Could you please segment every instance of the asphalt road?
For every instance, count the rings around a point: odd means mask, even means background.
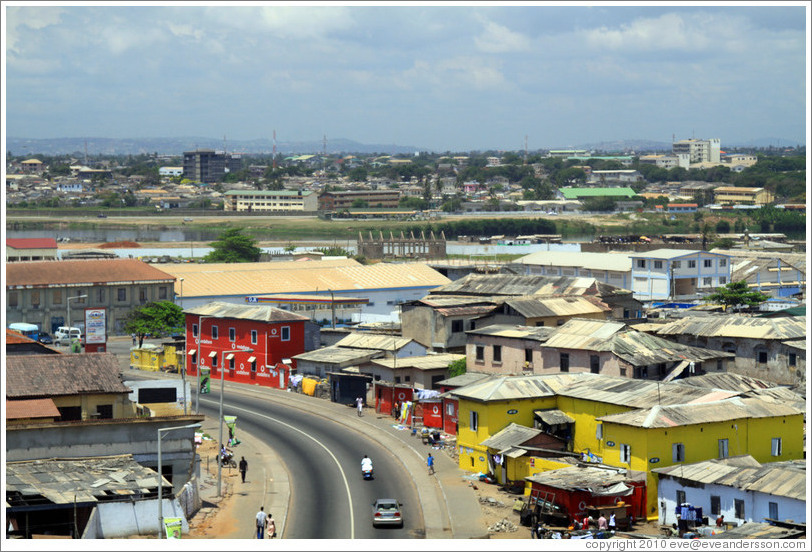
[[[280,405],[242,393],[231,393],[225,390],[224,415],[237,415],[240,433],[247,432],[272,447],[286,465],[291,483],[291,502],[286,524],[286,538],[318,539],[385,538],[422,538],[425,534],[416,490],[399,460],[381,445],[361,433],[320,415]],[[370,507],[376,498],[396,498],[403,504],[404,528],[372,528]],[[212,394],[201,397],[201,413],[217,418],[219,409],[218,394],[213,385]],[[364,482],[360,470],[360,461],[365,453],[373,459],[375,475],[373,480]]]

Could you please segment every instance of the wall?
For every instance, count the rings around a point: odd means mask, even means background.
[[[557,395],[555,408],[559,409],[575,420],[574,429],[573,452],[580,452],[589,451],[599,456],[603,454],[605,439],[599,441],[596,437],[597,423],[595,419],[602,416],[625,412],[633,409],[629,407]]]
[[[147,535],[156,536],[159,528],[158,521],[158,503],[157,499],[132,502],[123,502],[101,503],[97,506],[99,529],[97,538],[111,539],[116,538],[124,538],[134,535]],[[177,499],[171,497],[162,499],[162,514],[164,518],[182,518],[182,533],[188,534],[189,524]]]
[[[627,369],[625,374],[621,374],[621,368],[626,368],[626,363],[621,363],[616,356],[609,352],[597,352],[585,350],[550,348],[542,346],[541,350],[542,364],[545,373],[560,373],[560,357],[561,353],[569,354],[569,372],[590,372],[590,357],[596,354],[599,358],[599,373],[606,375],[632,377],[631,371]]]
[[[401,313],[401,331],[404,338],[412,339],[428,347],[432,347],[432,343],[437,342],[445,343],[444,336],[435,335],[439,332],[435,325],[436,323],[434,310],[430,307],[421,305],[403,305]]]
[[[121,393],[119,394],[92,394],[80,395],[58,396],[52,397],[53,401],[57,408],[64,407],[73,407],[80,406],[82,409],[82,420],[93,420],[98,418],[95,414],[99,405],[113,405],[113,419],[132,418],[135,416],[135,406],[129,400],[126,394]]]

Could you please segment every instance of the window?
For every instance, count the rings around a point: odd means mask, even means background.
[[[411,376],[407,375],[408,376],[404,376],[404,382],[410,382],[411,380]]]
[[[126,288],[117,288],[117,301],[122,302],[126,302]]]
[[[218,359],[217,355],[211,357],[211,362],[212,368],[216,368],[218,365]]]
[[[475,357],[476,361],[480,361],[480,362],[484,361],[484,348],[485,347],[477,345],[475,351]]]
[[[37,310],[40,306],[40,291],[38,290],[32,290],[30,295],[31,299],[31,307]]]
[[[61,305],[63,301],[62,298],[62,290],[52,290],[52,303],[55,305]]]
[[[637,267],[640,268],[645,268],[646,264],[645,263],[645,259],[638,259],[637,262]]]
[[[251,344],[257,344],[258,335],[257,330],[251,330]]]
[[[85,304],[85,297],[81,297],[87,295],[84,289],[77,289],[76,292],[76,297],[73,301],[73,303],[78,304]]]
[[[197,356],[196,352],[190,355],[190,361],[193,365],[197,363]]]
[[[775,502],[768,502],[769,518],[774,520],[778,520],[778,504]]]
[[[679,506],[687,502],[686,498],[686,494],[684,490],[677,490],[676,493],[676,500],[677,506]]]
[[[660,260],[655,260],[653,264],[654,264],[654,269],[662,269],[662,261]]]
[[[198,325],[196,324],[192,324],[192,335],[193,337],[197,337],[198,335]]]
[[[603,437],[603,424],[599,422],[596,426],[596,439],[600,441]]]
[[[501,346],[496,345],[494,346],[493,347],[493,362],[498,363],[496,362],[501,362]]]
[[[228,367],[231,371],[232,370],[235,368],[235,358],[232,353],[231,355],[227,355],[231,358],[228,358],[229,364],[228,362]]]
[[[236,339],[236,329],[232,327],[230,327],[228,331],[229,333],[229,341],[234,342]]]
[[[139,290],[139,302],[143,304],[147,302],[148,300],[147,288],[145,287],[140,287]]]
[[[721,501],[720,496],[714,495],[710,495],[710,513],[717,516],[721,514]]]
[[[600,373],[600,365],[599,356],[597,355],[590,355],[590,372],[596,374]]]
[[[105,299],[105,288],[99,288],[97,291],[97,302],[100,303],[104,303]]]
[[[478,413],[474,411],[470,411],[469,416],[469,426],[471,430],[472,431],[476,432],[478,429]]]
[[[529,348],[525,348],[525,362],[533,362],[533,350]]]
[[[788,360],[789,366],[794,367],[796,366],[797,358],[797,357],[796,353],[789,353],[788,356]]]
[[[760,364],[765,364],[767,363],[768,355],[766,351],[758,351],[757,354],[757,362]]]
[[[740,499],[734,499],[735,517],[739,519],[744,519],[745,515],[744,500]]]
[[[631,449],[630,445],[626,444],[620,444],[620,463],[630,463],[631,459]]]
[[[772,438],[771,447],[771,452],[772,456],[781,456],[782,452],[782,438]]]
[[[626,368],[622,367],[620,369],[620,376],[626,377],[627,372]]]
[[[537,327],[543,327],[545,325],[544,321],[537,321],[535,325]]]
[[[452,333],[460,333],[464,331],[464,321],[462,320],[452,320],[451,325],[451,329]]]
[[[723,360],[719,359],[721,360],[717,360],[717,371],[723,371],[724,369],[724,364]]]
[[[680,443],[673,443],[672,446],[672,462],[685,462],[685,453],[684,444]]]
[[[720,276],[718,280],[719,280],[719,285],[725,285],[727,282],[727,278],[724,276]]]
[[[696,261],[694,260],[688,260],[688,268],[696,268]]]
[[[219,337],[219,330],[218,326],[214,325],[213,325],[211,329],[211,338],[214,339],[218,339]]]
[[[251,368],[251,372],[256,372],[257,370],[257,364],[256,360],[252,360],[250,364]]]
[[[107,404],[105,405],[97,405],[96,410],[97,408],[98,419],[113,419],[113,404]]]
[[[567,353],[561,353],[560,356],[560,371],[563,372],[568,372],[569,370],[569,354]]]
[[[719,267],[726,267],[727,261],[726,259],[722,258],[723,259],[719,259]]]
[[[290,339],[290,327],[288,326],[283,326],[281,329],[281,340],[284,341],[289,341]]]
[[[673,269],[677,269],[681,268],[681,261],[672,261],[672,267]]]
[[[718,439],[718,458],[727,458],[729,455],[729,444],[728,439]]]
[[[712,259],[704,259],[703,262],[703,266],[706,268],[712,268]]]
[[[401,383],[401,377],[399,376],[395,376],[395,383]]]
[[[166,300],[167,298],[167,287],[165,286],[160,286],[158,289],[158,299],[161,300]]]

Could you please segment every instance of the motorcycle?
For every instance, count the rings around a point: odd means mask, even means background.
[[[230,453],[222,454],[222,453],[217,456],[218,463],[222,466],[228,467],[237,468],[237,461],[233,458],[233,454],[229,452]]]
[[[362,476],[364,480],[369,480],[373,479],[373,474],[374,474],[372,465],[371,461],[367,462],[362,462],[361,470],[362,472]]]

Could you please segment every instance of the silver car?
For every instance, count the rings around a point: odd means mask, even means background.
[[[388,498],[377,499],[372,505],[372,520],[373,526],[394,526],[403,527],[403,516],[400,508],[401,504],[396,499]]]

